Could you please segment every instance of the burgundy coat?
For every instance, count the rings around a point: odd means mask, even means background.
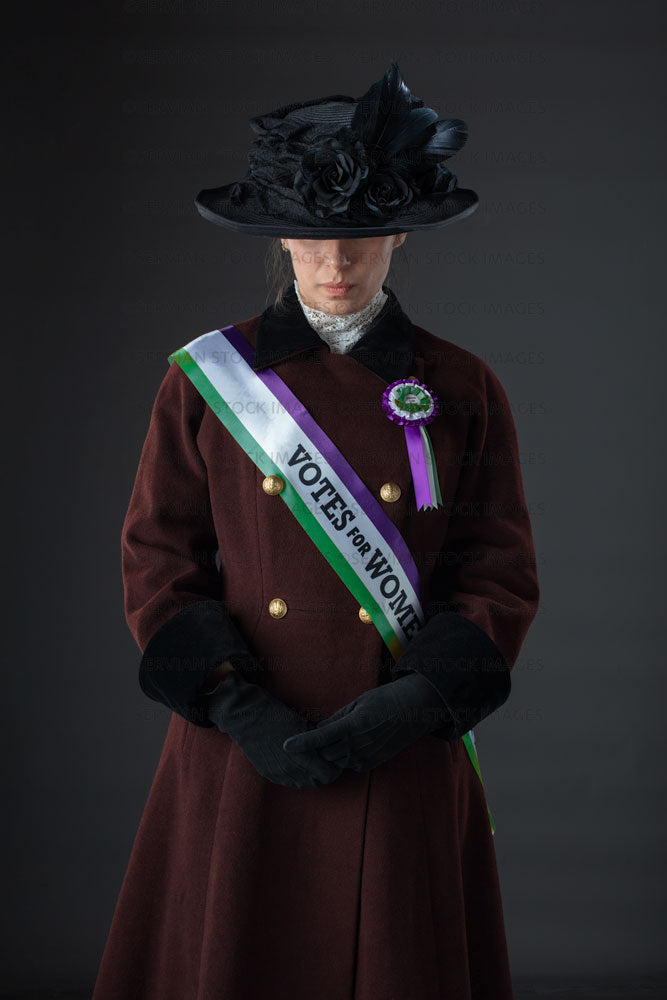
[[[173,709],[160,759],[131,853],[100,966],[93,1000],[510,1000],[512,991],[496,860],[484,791],[462,741],[427,735],[371,771],[346,771],[330,785],[294,790],[261,777],[237,745],[207,719],[200,689],[210,669],[229,655],[249,650],[263,663],[262,683],[287,705],[322,718],[374,686],[391,680],[395,666],[375,626],[360,619],[358,603],[281,500],[263,490],[263,475],[214,414],[176,362],[160,384],[123,528],[122,557],[127,621],[142,653],[138,679],[144,693]],[[509,675],[537,609],[539,593],[531,528],[525,503],[514,422],[502,384],[482,359],[412,323],[387,285],[388,300],[373,324],[347,354],[334,354],[309,325],[291,288],[284,314],[272,307],[236,325],[255,350],[254,368],[273,367],[351,464],[405,538],[419,571],[425,611],[426,656],[413,662],[417,670],[435,662],[447,665],[433,680],[464,732],[495,709],[509,695]],[[381,393],[390,381],[413,374],[435,391],[442,409],[428,430],[434,449],[444,507],[417,512],[404,432],[381,411]],[[381,500],[380,487],[389,481],[401,487],[398,501]],[[288,612],[280,619],[268,613],[271,599],[283,598]]]

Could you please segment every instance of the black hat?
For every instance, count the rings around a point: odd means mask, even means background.
[[[206,219],[237,232],[263,236],[317,238],[367,237],[440,227],[474,212],[479,199],[474,191],[457,187],[457,178],[443,163],[466,144],[467,124],[458,118],[438,120],[438,114],[409,92],[394,60],[382,79],[375,82],[361,98],[337,95],[287,105],[249,120],[256,137],[248,153],[248,169],[244,178],[221,187],[201,190],[194,201],[199,212]]]

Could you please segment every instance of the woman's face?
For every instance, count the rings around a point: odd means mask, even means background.
[[[393,249],[402,244],[407,233],[386,236],[321,240],[311,239],[282,239],[282,243],[290,252],[295,275],[298,281],[299,293],[304,303],[312,308],[332,313],[345,314],[360,310],[372,299],[382,285],[389,269]],[[336,284],[345,285],[337,290],[330,286]]]

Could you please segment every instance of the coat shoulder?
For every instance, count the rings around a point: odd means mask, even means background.
[[[178,402],[176,401],[186,402],[189,397],[194,398],[199,395],[183,369],[171,355],[167,360],[167,368],[163,375],[158,391],[158,398],[164,397],[165,401]]]
[[[505,401],[506,397],[505,391],[497,375],[483,358],[471,351],[434,334],[413,323],[415,335],[415,349],[423,357],[426,380],[431,379],[434,386],[450,394],[457,390],[470,396],[470,394],[484,401],[491,397]]]
[[[205,409],[205,401],[181,366],[170,355],[166,360],[167,365],[158,387],[153,406],[153,420],[159,420],[164,423],[169,422],[173,425],[185,422],[191,425],[191,429],[196,430],[201,422]]]
[[[198,349],[204,349],[208,338],[219,329],[223,329],[226,324],[222,324],[215,330],[208,330],[182,343],[166,355],[167,368],[159,385],[154,407],[173,413],[178,413],[198,427],[206,413],[206,404],[202,395],[178,361],[179,352],[185,349],[192,355],[196,355]],[[254,316],[249,319],[237,321],[233,324],[253,348],[254,346],[259,316]]]

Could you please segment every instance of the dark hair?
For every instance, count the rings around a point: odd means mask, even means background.
[[[265,271],[270,294],[273,298],[273,306],[279,311],[286,311],[284,299],[285,292],[294,281],[295,275],[291,260],[291,254],[283,250],[280,237],[271,239],[265,255]],[[385,283],[394,285],[393,276],[394,251],[392,253],[390,265]],[[403,243],[400,247],[407,265],[409,265]]]
[[[291,255],[283,250],[281,238],[271,238],[265,257],[265,267],[268,287],[273,298],[273,306],[279,311],[285,311],[284,295],[288,287],[293,283],[295,276],[291,261]]]

